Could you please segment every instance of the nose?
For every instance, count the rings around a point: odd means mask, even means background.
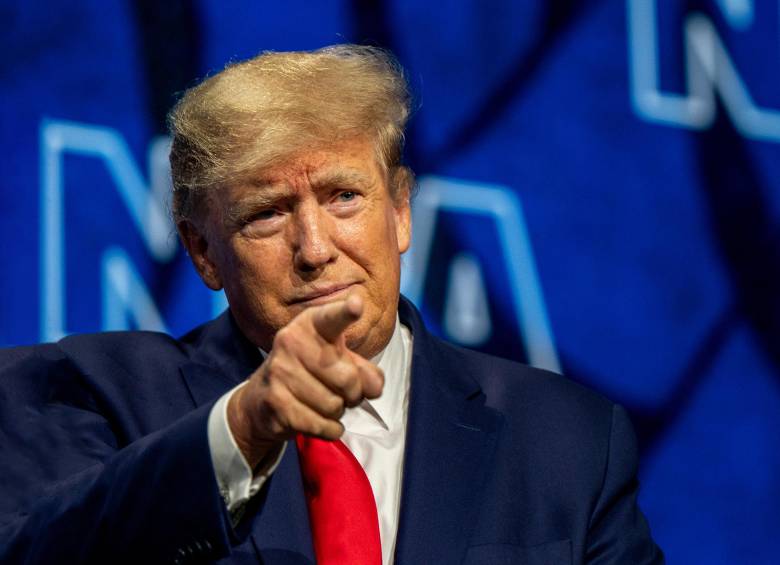
[[[317,202],[308,202],[300,205],[296,213],[296,217],[293,223],[295,232],[294,237],[294,258],[295,268],[302,273],[316,273],[329,263],[335,260],[338,255],[337,249],[333,241],[331,231],[333,227],[332,220]]]

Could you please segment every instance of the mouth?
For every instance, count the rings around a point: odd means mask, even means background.
[[[335,284],[321,285],[311,289],[292,299],[289,304],[296,305],[312,306],[325,303],[342,298],[346,298],[351,288],[358,283],[344,283],[342,284]]]

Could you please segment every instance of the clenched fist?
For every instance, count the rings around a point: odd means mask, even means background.
[[[343,331],[362,316],[363,302],[358,295],[352,294],[345,300],[308,308],[302,312],[276,334],[271,351],[265,360],[251,376],[248,383],[233,395],[228,405],[228,421],[232,434],[251,468],[255,468],[264,458],[284,441],[300,433],[327,439],[338,439],[345,430],[339,421],[346,407],[356,406],[365,398],[375,398],[380,395],[384,384],[384,376],[378,367],[347,348]]]

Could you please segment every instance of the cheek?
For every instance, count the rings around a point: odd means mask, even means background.
[[[384,213],[367,214],[359,218],[355,218],[339,226],[339,238],[341,242],[339,246],[352,260],[356,262],[373,277],[384,276],[392,264],[392,256],[398,254],[394,218]]]
[[[334,233],[335,234],[334,241],[338,248],[352,258],[362,263],[365,256],[370,254],[370,250],[373,245],[373,235],[370,225],[370,218],[358,217],[337,221]]]
[[[237,243],[233,250],[229,263],[230,276],[227,281],[233,288],[234,293],[250,298],[253,303],[265,302],[279,294],[283,280],[287,272],[282,266],[283,258],[278,256],[278,251],[272,246],[259,245],[255,242]]]

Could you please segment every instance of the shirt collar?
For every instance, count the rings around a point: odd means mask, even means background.
[[[366,399],[358,406],[370,414],[381,423],[386,430],[395,426],[398,420],[402,415],[402,406],[403,396],[408,380],[406,362],[405,342],[403,338],[400,321],[397,315],[393,333],[386,347],[370,360],[382,370],[385,376],[385,383],[380,397],[370,400]]]

